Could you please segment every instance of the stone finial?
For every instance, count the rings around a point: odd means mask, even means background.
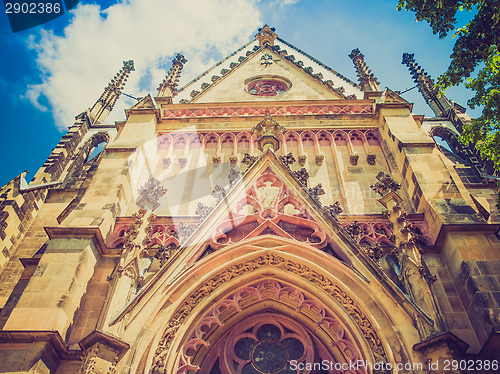
[[[379,91],[379,83],[371,71],[368,67],[364,60],[364,55],[357,49],[353,49],[349,55],[349,57],[353,60],[361,86],[361,88],[364,92],[368,92]]]
[[[138,198],[136,202],[137,205],[144,209],[151,209],[152,212],[161,205],[158,201],[167,191],[167,189],[163,187],[160,181],[153,177],[150,177],[146,183],[138,189]]]
[[[452,104],[447,99],[444,95],[440,94],[438,90],[434,88],[435,84],[431,77],[414,61],[414,54],[404,53],[403,55],[402,64],[407,65],[414,80],[425,101],[433,111],[437,117],[447,117],[452,108]]]
[[[258,123],[252,130],[253,134],[258,138],[258,147],[263,153],[266,148],[271,147],[275,153],[280,147],[280,142],[279,138],[286,129],[280,125],[272,118],[268,111],[263,120]]]
[[[263,46],[266,42],[269,43],[270,47],[274,45],[274,41],[277,37],[277,34],[275,33],[275,29],[274,27],[270,28],[267,24],[263,26],[264,27],[258,29],[258,32],[255,37],[259,42],[259,46]]]
[[[180,76],[182,69],[184,65],[187,61],[182,54],[177,54],[172,63],[172,66],[168,74],[158,88],[158,97],[169,97],[171,98],[175,96],[177,91],[176,89]]]
[[[376,184],[370,186],[371,190],[372,189],[383,197],[391,192],[395,192],[401,188],[401,185],[394,180],[390,175],[380,171],[376,177],[378,181]]]
[[[89,115],[93,124],[103,123],[104,121],[112,110],[116,102],[121,94],[130,73],[130,72],[135,70],[133,60],[123,61],[123,67],[114,78],[113,78],[100,97],[89,111]]]

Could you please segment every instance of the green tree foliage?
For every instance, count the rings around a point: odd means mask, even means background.
[[[475,91],[475,95],[468,103],[471,108],[478,106],[483,108],[482,115],[464,127],[461,140],[466,143],[473,142],[483,157],[493,161],[496,170],[500,170],[500,22],[500,0],[399,0],[398,10],[408,10],[415,13],[417,21],[428,21],[434,33],[443,38],[454,29],[456,40],[448,69],[437,80],[438,89],[444,90],[449,87],[465,82],[466,87]],[[460,11],[472,11],[475,15],[471,21],[465,26],[455,30],[456,14]],[[480,70],[475,78],[470,78],[471,74],[479,66]]]

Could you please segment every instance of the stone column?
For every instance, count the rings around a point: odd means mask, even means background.
[[[441,316],[428,281],[429,276],[428,271],[422,259],[420,247],[415,243],[414,230],[412,225],[406,218],[406,213],[399,205],[402,201],[395,191],[400,190],[400,185],[394,181],[391,176],[380,171],[377,176],[378,182],[370,187],[382,196],[378,201],[387,209],[386,214],[392,225],[397,256],[401,270],[401,274],[400,278],[406,289],[406,292],[412,301],[421,311],[420,316],[417,317],[416,322],[421,338],[425,339],[435,335],[443,331],[443,325]]]

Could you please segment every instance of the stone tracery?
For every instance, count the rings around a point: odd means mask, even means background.
[[[261,176],[251,188],[249,188],[245,196],[233,206],[227,220],[219,225],[215,230],[210,241],[212,248],[219,249],[233,243],[265,233],[281,236],[305,242],[317,248],[324,248],[327,243],[327,235],[320,227],[308,214],[302,205],[275,175],[268,171]]]
[[[182,356],[177,369],[178,374],[185,373],[189,370],[199,371],[198,366],[193,362],[201,347],[209,347],[213,345],[208,339],[215,329],[223,326],[230,321],[231,317],[254,304],[268,300],[272,300],[284,304],[300,313],[322,329],[328,336],[330,340],[330,347],[337,347],[346,361],[359,359],[361,357],[346,329],[339,320],[324,307],[321,302],[296,287],[284,284],[272,279],[266,279],[241,288],[217,303],[192,329],[191,337],[184,345],[182,349]],[[224,373],[241,372],[247,366],[253,365],[258,370],[265,370],[254,361],[255,349],[266,340],[272,340],[271,345],[277,347],[287,339],[296,339],[295,346],[302,346],[302,353],[291,357],[298,362],[314,362],[315,356],[315,345],[308,332],[288,317],[278,314],[262,313],[240,323],[226,335],[227,339],[221,358],[221,368],[225,368]],[[276,335],[268,339],[259,337],[259,330],[264,326],[273,324],[277,328]],[[287,360],[278,361],[283,365],[277,370],[262,371],[268,373],[275,373],[285,368]],[[237,352],[238,342],[242,345],[247,345]],[[233,361],[238,363],[238,368],[230,367]],[[328,353],[328,360],[334,363],[334,358]],[[268,356],[268,366],[272,363],[272,359]],[[257,321],[252,328],[252,319]],[[242,342],[245,338],[251,342]],[[247,332],[250,325],[252,332]],[[247,347],[252,344],[252,349]],[[283,373],[289,373],[286,369]],[[200,362],[199,356],[196,360]]]
[[[165,373],[166,358],[172,343],[181,326],[203,299],[207,298],[219,287],[237,277],[241,276],[264,266],[268,266],[289,272],[312,283],[320,288],[335,300],[346,312],[359,328],[362,335],[366,341],[376,362],[388,362],[388,358],[378,332],[366,315],[355,301],[340,287],[328,278],[305,265],[295,263],[276,254],[266,254],[237,265],[230,266],[215,275],[209,280],[200,285],[179,305],[167,324],[153,358],[152,369],[152,374],[161,374]]]

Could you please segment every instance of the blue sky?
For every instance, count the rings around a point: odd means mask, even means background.
[[[0,187],[27,168],[29,180],[43,163],[73,120],[74,116],[92,106],[110,80],[121,67],[123,60],[134,59],[136,68],[123,91],[137,97],[154,92],[170,67],[170,61],[177,52],[182,52],[188,60],[180,84],[185,83],[252,38],[259,27],[266,23],[275,28],[278,35],[354,81],[358,78],[348,55],[356,47],[364,54],[366,62],[380,82],[381,87],[401,91],[415,86],[406,66],[401,64],[403,52],[414,53],[416,61],[434,78],[446,70],[455,40],[450,36],[443,40],[432,34],[429,24],[415,22],[414,13],[396,11],[397,0],[213,0],[179,1],[165,0],[89,1],[83,0],[69,13],[39,27],[13,34],[5,12],[0,15],[0,46],[2,53],[0,60],[0,94],[2,142],[0,156],[3,161],[0,171]],[[413,113],[433,116],[415,88],[402,96],[415,104]],[[473,93],[461,87],[448,89],[447,97],[465,106]],[[124,118],[123,110],[133,102],[122,98],[109,118],[110,122]],[[463,13],[457,26],[462,26],[470,15]],[[479,112],[468,109],[469,116],[478,116]]]

